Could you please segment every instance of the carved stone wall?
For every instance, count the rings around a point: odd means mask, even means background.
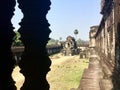
[[[96,40],[96,51],[97,51],[101,61],[100,62],[103,69],[104,74],[104,78],[108,78],[107,79],[112,81],[113,85],[113,89],[115,90],[119,90],[120,79],[119,75],[120,77],[120,1],[118,0],[103,0],[100,2],[104,2],[104,4],[102,4],[101,14],[103,14],[103,17],[99,26],[98,31],[97,31],[95,36]]]

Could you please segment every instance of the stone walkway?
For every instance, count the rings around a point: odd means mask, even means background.
[[[101,90],[100,87],[100,85],[99,84],[101,79],[103,75],[102,76],[102,71],[101,67],[99,63],[98,57],[99,56],[95,55],[95,51],[94,50],[91,56],[90,55],[90,59],[89,63],[90,61],[88,69],[85,69],[81,80],[80,83],[80,84],[77,90]]]
[[[80,83],[79,87],[77,89],[78,90],[113,90],[113,86],[112,81],[110,77],[109,78],[105,78],[105,71],[108,75],[109,74],[108,71],[109,70],[105,67],[107,67],[105,63],[102,63],[102,66],[101,64],[101,60],[99,56],[97,56],[95,50],[93,50],[95,49],[91,50],[91,54],[88,68],[84,70],[84,72],[81,80]],[[70,89],[72,90],[76,90],[76,89]]]

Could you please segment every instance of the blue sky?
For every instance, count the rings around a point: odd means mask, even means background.
[[[47,15],[47,18],[50,24],[51,24],[50,28],[52,32],[50,33],[50,37],[55,39],[59,39],[61,36],[64,41],[68,35],[75,37],[74,32],[75,29],[78,29],[79,32],[77,36],[77,39],[80,38],[83,40],[89,40],[89,31],[91,26],[95,25],[99,25],[102,15],[100,13],[100,0],[69,0],[51,0],[52,3],[51,8]],[[15,15],[12,20],[13,23],[17,30],[19,27],[17,23],[20,22],[20,21],[23,16],[20,12],[20,10],[16,8]]]

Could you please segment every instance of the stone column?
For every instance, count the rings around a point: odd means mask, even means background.
[[[11,19],[14,14],[15,0],[0,0],[0,35],[1,33],[0,38],[0,52],[1,50],[0,57],[0,90],[16,90],[16,87],[14,86],[14,82],[11,76],[12,72],[14,67],[15,61],[13,58],[13,56],[11,50],[11,45],[13,40],[12,40],[14,36],[14,34],[13,29],[14,29],[11,23]]]
[[[50,0],[18,0],[19,6],[24,16],[21,23],[20,22],[21,28],[17,31],[19,31],[21,35],[21,39],[25,47],[24,53],[23,54],[19,65],[21,69],[21,71],[20,71],[25,77],[25,81],[21,90],[49,90],[49,85],[46,79],[46,75],[50,69],[51,62],[48,56],[46,49],[46,45],[49,39],[49,35],[51,31],[49,28],[50,24],[48,22],[46,18],[46,14],[47,14],[50,8],[51,3]]]

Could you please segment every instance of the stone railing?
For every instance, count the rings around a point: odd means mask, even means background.
[[[16,47],[12,47],[11,49],[13,53],[13,55],[16,61],[17,66],[20,60],[21,60],[21,56],[24,51],[24,47],[22,46],[18,46]],[[52,55],[60,52],[62,48],[62,46],[58,45],[52,45],[50,46],[51,45],[47,46],[46,47],[48,55]]]

